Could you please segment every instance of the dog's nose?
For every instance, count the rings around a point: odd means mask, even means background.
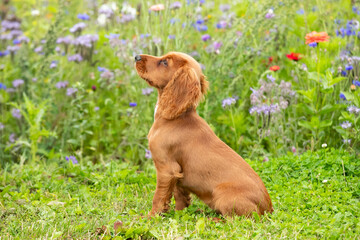
[[[137,62],[141,60],[141,56],[140,55],[136,55],[135,58],[136,63]]]

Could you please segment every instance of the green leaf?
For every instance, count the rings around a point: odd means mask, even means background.
[[[198,219],[198,221],[196,223],[195,227],[196,231],[200,234],[204,232],[205,228],[205,218],[201,217],[203,218]]]

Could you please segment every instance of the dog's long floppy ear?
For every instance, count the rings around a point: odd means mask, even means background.
[[[200,80],[197,76],[194,69],[184,66],[175,72],[174,76],[166,86],[163,91],[158,103],[158,110],[162,116],[166,119],[173,119],[177,117],[191,107],[195,108],[200,100],[202,93],[201,88],[201,84]]]

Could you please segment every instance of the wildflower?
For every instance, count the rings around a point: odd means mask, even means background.
[[[268,162],[269,160],[269,159],[266,155],[263,160],[263,162]]]
[[[173,2],[170,6],[169,8],[172,9],[177,9],[181,8],[182,5],[181,2],[177,1],[175,2]]]
[[[0,83],[0,89],[4,89],[5,90],[6,89],[6,85],[2,83]]]
[[[51,69],[56,68],[58,63],[57,61],[52,61],[49,67]]]
[[[152,154],[151,154],[150,150],[146,149],[145,150],[145,158],[150,159],[152,158]]]
[[[99,72],[103,72],[108,70],[107,69],[99,66],[97,67]]]
[[[16,141],[16,137],[15,133],[12,133],[11,135],[10,133],[9,140],[12,144],[13,143]]]
[[[344,129],[350,128],[352,125],[349,121],[346,121],[340,124],[340,126]]]
[[[73,43],[74,45],[79,46],[83,46],[89,48],[93,47],[93,45],[99,38],[100,37],[96,34],[85,34],[87,35],[82,35],[75,39]]]
[[[351,65],[347,65],[346,67],[345,65],[345,70],[349,71],[353,69],[353,66]]]
[[[73,88],[67,88],[66,95],[69,96],[74,96],[75,94],[78,90],[79,89]]]
[[[56,42],[57,44],[61,44],[68,45],[72,43],[74,39],[73,40],[73,36],[69,35],[68,35],[64,37],[59,37]]]
[[[326,179],[325,179],[321,182],[326,183],[329,181]]]
[[[32,9],[31,11],[31,15],[33,16],[37,16],[40,15],[40,11],[36,9]]]
[[[220,29],[224,29],[228,27],[229,29],[231,26],[232,25],[227,22],[223,20],[221,21],[220,21],[216,24],[216,28]]]
[[[135,102],[130,102],[129,105],[131,107],[136,107],[137,105],[137,103]]]
[[[347,72],[343,70],[341,71],[341,75],[345,77],[346,75],[347,77]]]
[[[97,105],[95,108],[94,106],[94,111],[98,111],[100,109]]]
[[[272,82],[274,82],[276,80],[274,76],[273,78],[273,76],[269,74],[265,77],[268,77],[266,78]]]
[[[223,99],[222,103],[222,107],[224,108],[228,106],[230,106],[236,103],[236,99],[232,97],[227,98]]]
[[[272,66],[269,68],[270,70],[275,72],[281,69],[280,68],[280,67],[276,65],[275,65],[273,66]]]
[[[175,35],[169,35],[168,38],[171,39],[175,39]]]
[[[356,90],[356,87],[353,83],[350,87],[350,90]]]
[[[117,34],[111,33],[109,35],[105,35],[106,38],[111,39],[118,39],[120,35],[121,34]]]
[[[162,42],[161,39],[161,38],[154,37],[153,39],[152,39],[155,44],[160,44]]]
[[[17,79],[12,82],[13,87],[17,88],[22,85],[24,84],[24,80],[21,79]]]
[[[0,122],[0,130],[4,129],[5,127],[5,125],[4,124]]]
[[[299,61],[302,57],[301,58],[300,53],[295,53],[291,52],[291,53],[286,55],[287,58],[294,61]]]
[[[164,4],[155,4],[157,5],[153,5],[148,9],[151,11],[157,12],[165,9]]]
[[[92,85],[91,89],[94,91],[96,91],[96,86],[94,85]]]
[[[292,146],[291,150],[295,155],[296,151],[296,148],[293,146]]]
[[[20,46],[16,45],[12,46],[7,46],[7,49],[5,49],[11,53],[14,53],[20,49]]]
[[[198,25],[197,23],[196,27],[197,31],[207,31],[208,29],[207,25]]]
[[[321,148],[326,148],[327,146],[326,142],[325,144],[324,142],[321,146],[323,147]]]
[[[70,62],[73,61],[78,63],[82,61],[83,59],[83,57],[79,54],[74,54],[76,55],[72,55],[68,57],[68,61]]]
[[[34,82],[37,82],[37,78],[32,78],[33,83]]]
[[[329,37],[330,38],[326,32],[319,32],[313,31],[313,32],[306,34],[305,38],[306,40],[305,44],[316,43],[322,42],[329,41]]]
[[[6,51],[0,51],[0,57],[3,57],[9,54],[9,51],[5,50]]]
[[[17,39],[19,43],[29,43],[30,39],[28,37],[24,36],[19,36]]]
[[[154,90],[153,88],[145,88],[143,89],[142,90],[142,94],[147,96],[151,94]]]
[[[303,15],[305,13],[304,10],[305,9],[299,9],[296,13],[300,15]]]
[[[78,14],[77,17],[78,19],[85,20],[90,20],[90,17],[86,14]]]
[[[308,46],[313,47],[313,48],[317,46],[317,43],[315,42],[311,43],[309,43]]]
[[[223,44],[221,43],[223,42],[215,41],[213,44],[214,50],[217,51],[220,49]]]
[[[202,40],[203,41],[207,41],[211,39],[211,36],[208,34],[204,34],[204,36],[203,34],[201,38]]]
[[[304,62],[301,67],[302,70],[307,71],[308,69],[306,64]]]
[[[64,81],[62,82],[60,81],[56,83],[55,87],[59,89],[64,88],[66,88],[68,85],[68,81]]]
[[[175,23],[180,21],[180,19],[175,18],[171,18],[170,20],[170,24],[173,24],[171,25],[175,24]]]
[[[43,52],[43,47],[41,46],[39,46],[35,48],[34,51],[36,53],[43,54],[42,50]]]
[[[81,22],[76,24],[69,30],[71,33],[81,32],[87,25],[85,23]]]
[[[356,80],[352,80],[354,81],[352,82],[355,86],[360,87],[360,81]]]
[[[115,75],[111,72],[107,70],[107,71],[102,72],[100,76],[101,78],[106,79],[112,79],[114,76]]]
[[[269,9],[265,16],[267,19],[271,19],[271,18],[275,17],[275,15],[272,9]]]
[[[219,7],[222,12],[226,12],[230,10],[231,6],[228,4],[220,4],[220,6]]]
[[[21,111],[19,109],[13,108],[11,111],[12,116],[15,118],[20,119],[22,116]]]
[[[346,144],[351,144],[351,139],[343,139],[343,143]]]
[[[72,164],[78,164],[78,162],[75,156],[67,156],[65,157],[66,161],[70,162],[71,159]]]
[[[342,93],[340,93],[339,97],[340,95],[340,99],[345,100],[346,100],[346,98],[344,94]]]

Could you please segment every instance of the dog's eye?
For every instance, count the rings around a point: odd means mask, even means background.
[[[168,64],[167,60],[163,59],[165,60],[160,60],[160,62],[158,63],[165,65],[163,66],[168,66]]]

